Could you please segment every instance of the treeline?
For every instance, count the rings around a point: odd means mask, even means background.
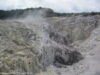
[[[87,16],[90,15],[100,15],[100,12],[96,12],[86,13],[58,13],[53,11],[52,9],[39,7],[40,8],[31,8],[23,9],[9,10],[8,11],[0,10],[0,19],[14,18],[23,18],[27,16],[28,15],[35,16],[40,14],[41,15],[45,17],[52,17],[57,16],[55,17],[69,16],[76,15],[74,16],[79,15]],[[44,13],[44,14],[43,15],[43,13]]]

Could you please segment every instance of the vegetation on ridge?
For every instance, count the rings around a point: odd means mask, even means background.
[[[42,11],[43,11],[44,15],[42,14],[44,17],[56,17],[69,16],[76,15],[74,16],[79,15],[87,16],[90,15],[100,15],[100,12],[93,12],[87,13],[89,12],[85,13],[87,12],[79,13],[58,13],[53,11],[52,9],[39,7],[40,8],[31,8],[23,9],[9,10],[0,10],[0,19],[14,18],[23,18],[30,14],[30,15],[34,15],[32,16],[37,15]],[[44,12],[45,12],[45,13],[44,14]]]

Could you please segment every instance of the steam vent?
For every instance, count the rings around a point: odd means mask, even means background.
[[[20,10],[8,11],[7,15],[3,12],[7,12],[7,11],[0,11],[0,75],[100,75],[100,67],[99,63],[100,63],[99,59],[100,51],[99,52],[100,46],[100,25],[99,27],[100,21],[100,14],[98,13],[94,13],[66,14],[56,13],[54,12],[50,9],[43,8],[40,8],[36,9],[26,9]],[[11,12],[13,12],[12,15],[11,14],[10,16]],[[1,15],[2,12],[2,17]]]

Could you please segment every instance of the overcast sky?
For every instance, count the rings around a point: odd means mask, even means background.
[[[25,8],[36,7],[40,7],[41,6],[42,7],[51,8],[57,12],[85,12],[96,11],[100,11],[100,0],[0,0],[0,9],[6,10],[13,9],[20,9]]]

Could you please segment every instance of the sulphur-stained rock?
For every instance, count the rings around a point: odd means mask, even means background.
[[[19,75],[26,74],[24,75],[29,74],[33,74],[37,72],[39,72],[39,71],[42,67],[40,63],[39,62],[39,53],[35,45],[38,45],[39,39],[38,41],[36,40],[40,38],[36,38],[36,34],[33,30],[32,32],[32,29],[28,28],[24,25],[22,23],[18,22],[19,23],[15,22],[7,21],[3,22],[5,21],[0,21],[1,22],[0,25],[0,35],[1,33],[0,38],[0,73],[1,71],[0,75],[2,73],[13,75],[11,74],[16,75],[21,74]],[[32,42],[35,42],[33,45]],[[20,23],[20,25],[18,24]]]

